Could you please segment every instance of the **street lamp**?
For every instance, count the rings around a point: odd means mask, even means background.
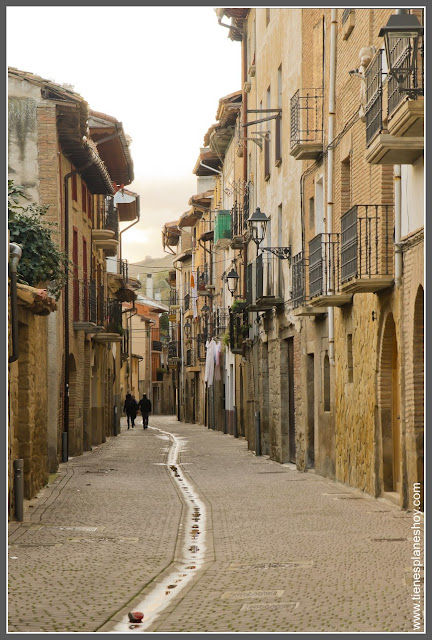
[[[258,206],[255,211],[247,220],[248,225],[252,235],[252,238],[258,248],[265,236],[267,224],[269,219],[265,213],[261,211]]]
[[[291,246],[283,247],[259,247],[265,237],[267,225],[269,217],[257,207],[256,211],[247,220],[251,232],[253,241],[256,243],[257,247],[261,249],[262,252],[269,252],[281,259],[290,259],[291,255]]]
[[[187,339],[189,339],[191,334],[191,328],[192,328],[191,324],[188,319],[184,326],[184,328],[185,334]]]
[[[239,277],[238,273],[235,270],[233,266],[228,274],[227,273],[226,280],[228,288],[233,297],[238,285]]]
[[[414,98],[419,94],[423,94],[423,88],[411,87],[409,81],[410,76],[415,72],[420,38],[423,36],[424,29],[420,24],[416,16],[407,12],[407,9],[398,9],[395,14],[391,15],[386,25],[380,29],[379,36],[384,38],[385,49],[387,62],[388,72],[397,82],[399,91],[408,94],[409,97]]]

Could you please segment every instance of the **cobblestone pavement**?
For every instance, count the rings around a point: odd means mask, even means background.
[[[412,515],[383,500],[378,500],[312,473],[301,474],[288,465],[281,465],[249,452],[245,441],[200,426],[181,423],[170,417],[151,417],[150,425],[186,439],[179,460],[185,479],[192,483],[206,506],[207,518],[206,530],[207,564],[145,631],[156,632],[229,632],[412,631]],[[24,523],[9,523],[9,632],[110,632],[119,614],[134,609],[174,560],[183,508],[182,497],[166,464],[170,440],[155,429],[144,430],[139,425],[128,431],[122,423],[122,433],[93,450],[60,465],[58,477],[25,506]]]

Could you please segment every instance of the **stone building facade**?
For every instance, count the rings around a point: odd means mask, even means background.
[[[41,348],[41,364],[46,361],[46,373],[36,380],[45,380],[49,393],[41,393],[41,412],[39,417],[45,427],[28,436],[32,449],[27,462],[26,473],[35,480],[27,483],[27,497],[32,497],[61,461],[90,449],[118,431],[119,361],[114,354],[121,337],[117,329],[121,322],[121,301],[109,296],[106,263],[106,256],[115,256],[119,242],[119,207],[115,206],[113,197],[116,190],[133,179],[133,165],[121,125],[113,118],[100,114],[91,116],[87,103],[75,92],[30,73],[9,68],[9,177],[18,186],[22,186],[29,201],[49,207],[46,218],[57,225],[58,233],[53,237],[70,259],[67,282],[55,310],[42,320],[39,334],[31,328],[37,320],[27,322],[29,335],[19,335],[23,345],[30,339],[31,347],[24,347],[18,369],[18,389],[26,389],[26,372],[23,358]],[[9,453],[14,456],[24,447],[25,415],[11,412],[9,416],[11,443],[18,439],[18,447]],[[115,129],[116,133],[107,144],[103,138],[105,125]],[[44,462],[40,463],[39,448],[44,447]],[[14,458],[10,456],[10,469]]]
[[[248,131],[243,150],[254,185],[250,199],[251,211],[258,205],[268,218],[266,237],[257,251],[246,232],[248,266],[256,255],[264,264],[273,247],[290,248],[289,260],[268,260],[267,280],[273,287],[273,304],[263,301],[259,271],[251,275],[249,315],[253,320],[245,358],[248,397],[239,410],[247,415],[245,436],[251,448],[281,462],[294,462],[301,471],[310,468],[376,496],[384,495],[405,507],[411,505],[410,488],[416,480],[422,483],[423,437],[423,200],[423,103],[422,96],[405,96],[383,72],[384,43],[378,32],[392,14],[392,9],[235,9],[220,9],[220,16],[230,19],[230,37],[241,42],[243,57],[242,123]],[[382,103],[375,99],[373,81],[377,82]],[[397,273],[398,252],[402,255],[402,274]],[[416,86],[421,85],[420,50]],[[259,413],[260,433],[253,421]],[[261,147],[252,137],[263,138]],[[422,21],[421,10],[412,10]],[[399,187],[401,205],[395,196]],[[379,103],[381,112],[373,119]],[[334,95],[331,81],[334,69]]]

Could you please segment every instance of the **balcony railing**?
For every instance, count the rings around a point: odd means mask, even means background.
[[[97,303],[96,286],[96,282],[92,279],[89,284],[89,315],[88,320],[96,324],[97,322]]]
[[[206,287],[209,282],[209,271],[207,265],[205,265],[200,268],[199,266],[197,269],[197,290],[200,291],[206,291]]]
[[[230,310],[229,315],[229,324],[230,346],[231,353],[243,353],[243,342],[248,336],[249,327],[248,322],[248,311],[242,311],[237,313]]]
[[[185,294],[184,299],[184,311],[188,311],[190,308],[190,294]]]
[[[152,343],[152,349],[153,351],[162,352],[162,342],[157,340],[153,340]]]
[[[269,253],[261,253],[256,260],[256,300],[258,305],[260,301],[272,302],[278,305],[283,299],[282,272],[282,264],[280,259]]]
[[[406,82],[406,87],[415,90],[420,90],[421,95],[424,89],[423,38],[422,38],[413,72],[409,76]],[[392,51],[392,59],[396,60],[395,67],[408,70],[411,51],[411,42],[409,38],[399,38],[396,42]],[[390,116],[400,103],[406,97],[406,92],[400,91],[396,79],[389,75],[388,78],[388,115]]]
[[[187,350],[186,351],[186,366],[195,366],[196,364],[196,350],[194,349],[189,349]]]
[[[290,140],[291,150],[291,154],[298,159],[316,158],[323,149],[323,89],[315,88],[298,90],[291,99],[290,107],[291,133]]]
[[[197,354],[198,360],[203,361],[207,360],[206,359],[206,335],[202,333],[203,334],[198,334],[197,341]]]
[[[115,235],[113,239],[118,240],[119,238],[119,227],[118,212],[114,205],[114,199],[111,197],[106,199],[105,204],[104,228],[113,231]]]
[[[292,299],[293,307],[296,308],[303,305],[305,301],[305,258],[302,251],[301,252],[292,257]]]
[[[108,332],[117,333],[122,333],[122,305],[120,300],[114,299],[108,299],[106,302],[106,328]]]
[[[178,301],[178,297],[177,290],[172,288],[170,290],[169,306],[175,306],[178,304],[177,299]]]
[[[168,360],[171,360],[175,358],[180,358],[180,343],[177,341],[170,341],[168,344]]]
[[[212,313],[213,315],[210,328],[210,331],[214,337],[219,337],[226,332],[229,326],[229,312],[225,309],[218,309]]]
[[[352,279],[393,278],[393,244],[392,240],[393,226],[393,205],[355,205],[341,217],[341,282],[345,283]]]
[[[366,127],[366,142],[368,146],[375,136],[382,128],[382,77],[383,72],[382,67],[382,56],[383,52],[380,48],[367,68],[365,73],[366,89],[366,105],[365,109]]]
[[[331,294],[338,294],[340,291],[340,234],[334,233],[323,233],[318,235],[309,242],[309,297],[313,298],[317,296],[327,296]]]

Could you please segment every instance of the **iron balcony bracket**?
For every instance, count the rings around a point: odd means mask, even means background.
[[[262,252],[266,251],[271,253],[280,259],[288,259],[288,261],[291,257],[291,247],[289,246],[287,247],[260,247],[260,248]]]

